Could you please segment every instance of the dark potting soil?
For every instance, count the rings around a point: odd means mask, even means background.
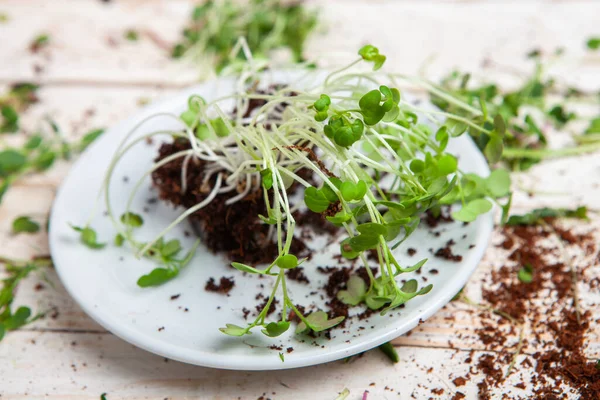
[[[224,204],[228,199],[235,196],[237,192],[218,195],[204,208],[191,215],[189,219],[195,232],[202,238],[204,244],[212,251],[225,253],[230,260],[251,265],[271,262],[278,255],[277,244],[268,238],[269,225],[264,224],[257,216],[259,214],[266,215],[267,213],[263,198],[263,190],[251,192],[243,199],[230,205]],[[182,193],[181,180],[182,158],[170,162],[153,172],[152,177],[154,185],[158,190],[159,198],[175,206],[190,208],[205,199],[209,192],[203,186],[205,161],[199,160],[192,161],[193,166],[187,169],[187,191]],[[158,161],[178,152],[190,149],[189,141],[181,138],[171,143],[163,143],[159,150]],[[302,215],[297,224],[316,226],[316,230],[326,230],[331,233],[330,228],[324,228],[326,221],[319,215],[315,217]],[[311,256],[303,240],[294,237],[290,252],[299,257]],[[209,180],[209,188],[214,184],[216,177]]]

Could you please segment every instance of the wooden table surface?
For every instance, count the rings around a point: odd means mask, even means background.
[[[345,388],[351,389],[350,399],[361,399],[364,391],[369,390],[369,399],[424,398],[449,398],[457,390],[451,379],[465,373],[469,367],[464,361],[469,355],[490,351],[473,333],[480,322],[472,307],[462,303],[451,303],[410,334],[394,341],[402,361],[392,366],[380,352],[371,352],[351,363],[337,362],[314,367],[274,372],[236,372],[203,368],[170,361],[136,348],[104,330],[82,312],[63,289],[53,270],[47,276],[55,285],[38,292],[34,288],[42,279],[36,275],[25,281],[18,294],[18,304],[28,304],[40,310],[56,307],[60,314],[55,318],[46,318],[7,335],[0,345],[0,399],[99,399],[102,392],[110,399],[259,399],[333,399]],[[139,108],[141,102],[168,95],[198,80],[198,70],[169,60],[162,45],[173,43],[187,20],[192,2],[180,0],[114,0],[107,4],[98,0],[0,0],[0,11],[10,18],[0,26],[0,86],[29,79],[41,83],[40,101],[27,112],[22,121],[26,130],[34,130],[43,116],[51,115],[73,140],[94,127],[111,126]],[[490,75],[489,63],[497,63],[498,79],[512,80],[507,71],[529,71],[533,65],[523,56],[534,47],[551,52],[560,45],[568,50],[564,59],[551,67],[554,74],[577,86],[596,91],[600,88],[600,53],[590,54],[583,48],[586,37],[600,34],[600,1],[399,1],[339,0],[320,2],[322,21],[328,21],[321,34],[308,44],[307,55],[330,67],[354,59],[357,47],[371,41],[389,56],[387,68],[412,74],[425,70],[428,76],[436,78],[455,67]],[[600,158],[599,154],[546,162],[515,178],[514,212],[548,205],[597,207],[600,191]],[[57,187],[70,166],[63,162],[48,173],[26,177],[9,191],[0,207],[0,254],[21,259],[48,252],[46,234],[11,236],[11,221],[18,215],[48,213]],[[501,233],[496,231],[491,246],[466,289],[471,297],[479,299],[482,280],[504,255],[494,244],[502,240]],[[50,33],[53,42],[47,50],[33,55],[28,50],[29,41],[42,32]],[[600,327],[596,324],[589,333],[586,351],[589,358],[600,358]],[[527,398],[527,392],[511,386],[532,371],[519,369],[496,394],[499,398],[504,391]],[[599,294],[581,291],[582,304],[591,307],[598,320]],[[132,44],[123,39],[123,32],[130,27],[143,33],[140,41]],[[469,398],[477,398],[476,378],[459,389]],[[557,131],[551,135],[551,146],[559,146],[569,139]],[[530,197],[519,188],[526,188],[549,194]],[[4,143],[18,142],[18,135],[4,135]],[[600,220],[594,216],[586,228],[598,228]],[[430,390],[443,387],[445,394],[437,396]],[[536,350],[525,347],[522,358]]]

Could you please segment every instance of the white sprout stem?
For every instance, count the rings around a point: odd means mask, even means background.
[[[312,186],[312,185],[298,175],[291,171],[279,165],[278,167],[277,167],[280,172],[285,174],[290,177],[303,186],[307,188],[308,187]]]
[[[474,123],[470,120],[466,118],[458,116],[454,114],[442,111],[429,110],[419,107],[418,107],[406,102],[402,104],[410,108],[415,111],[422,113],[426,115],[438,115],[446,117],[446,118],[461,122],[481,132],[489,134],[490,132],[489,130],[485,129]]]
[[[153,172],[165,165],[179,158],[184,157],[188,157],[193,154],[193,150],[185,150],[173,154],[166,157],[154,164],[149,170],[145,171],[141,177],[136,183],[130,195],[126,204],[125,212],[129,212],[135,196],[139,190],[141,186],[147,177]]]
[[[93,209],[86,224],[86,226],[90,224],[98,208],[102,192],[104,192],[105,204],[107,208],[107,212],[109,217],[120,233],[123,232],[118,228],[119,225],[114,217],[110,203],[110,182],[116,166],[123,156],[132,148],[141,141],[153,136],[161,134],[169,133],[175,136],[180,136],[181,134],[175,132],[163,131],[157,131],[141,136],[128,145],[122,150],[114,155],[105,174],[101,188],[99,192],[99,196],[96,201]]]
[[[243,191],[237,195],[225,201],[225,205],[230,205],[246,197],[250,192],[252,188],[252,175],[250,174],[246,174],[246,180],[245,187]]]
[[[169,225],[159,233],[159,235],[149,242],[138,252],[137,256],[138,258],[145,254],[159,239],[163,237],[168,233],[176,226],[184,220],[189,216],[201,209],[210,203],[216,196],[221,186],[222,179],[220,174],[216,178],[215,184],[212,190],[209,194],[203,201],[192,207],[188,209],[179,216]]]
[[[400,78],[424,88],[428,91],[445,100],[452,104],[453,104],[470,112],[475,115],[482,115],[481,110],[475,108],[463,102],[452,96],[428,82],[422,79],[414,77],[410,77],[403,74],[387,74],[392,80],[396,77]],[[490,123],[493,120],[489,119]]]
[[[187,190],[187,175],[188,165],[190,161],[193,156],[193,153],[189,154],[187,154],[184,159],[182,164],[181,175],[181,193],[184,194]]]

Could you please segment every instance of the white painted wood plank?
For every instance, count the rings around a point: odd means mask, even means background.
[[[20,332],[8,337],[0,350],[0,385],[4,399],[19,400],[55,399],[59,400],[97,400],[101,393],[106,393],[109,400],[125,399],[130,400],[153,399],[186,400],[191,399],[233,399],[254,400],[262,396],[273,399],[300,400],[312,399],[333,400],[346,386],[351,392],[350,400],[360,400],[365,389],[369,391],[368,399],[404,399],[412,395],[416,398],[450,398],[455,391],[460,391],[472,399],[477,398],[477,373],[466,386],[456,388],[452,382],[453,378],[465,375],[482,352],[471,352],[442,349],[428,349],[412,347],[398,347],[401,362],[392,366],[381,352],[371,352],[348,363],[341,361],[308,368],[271,372],[244,372],[217,370],[191,366],[161,358],[136,348],[111,335],[83,334],[63,334]],[[523,391],[514,387],[516,383],[527,380],[530,369],[517,370],[495,394],[525,395]],[[433,395],[431,389],[445,389],[441,396]],[[474,360],[471,364],[464,362],[469,356]]]
[[[379,46],[388,56],[388,69],[414,74],[427,64],[428,76],[439,76],[453,67],[477,71],[483,61],[490,58],[513,69],[529,66],[523,56],[535,46],[551,53],[558,45],[567,48],[570,59],[555,67],[566,73],[573,82],[600,87],[600,78],[594,71],[600,61],[597,55],[586,54],[584,47],[585,38],[597,33],[597,17],[600,13],[600,3],[587,1],[553,2],[506,2],[502,1],[464,2],[379,1],[374,2],[336,0],[325,2],[311,1],[322,8],[323,35],[312,37],[306,53],[328,67],[354,59],[358,46],[370,42]],[[99,1],[55,0],[51,3],[40,0],[6,0],[1,4],[11,18],[9,22],[0,26],[0,37],[11,37],[0,48],[0,59],[10,61],[0,64],[0,80],[7,81],[37,78],[46,82],[119,82],[125,84],[147,84],[151,83],[178,84],[193,82],[198,78],[197,70],[170,61],[164,51],[147,39],[134,43],[125,43],[121,36],[125,29],[151,30],[165,42],[174,43],[187,19],[191,5],[188,1],[113,2],[107,5]],[[50,32],[54,43],[48,48],[47,56],[30,54],[26,48],[36,33]],[[35,64],[45,65],[44,72],[38,76],[32,71]],[[120,43],[116,47],[107,45],[110,37]],[[580,69],[573,71],[574,65],[581,65]]]
[[[428,346],[482,349],[480,342],[474,340],[473,329],[482,323],[465,304],[451,304],[412,333],[397,340],[403,362],[391,368],[377,351],[349,364],[335,363],[300,370],[271,373],[251,373],[216,371],[170,362],[137,349],[108,334],[79,333],[75,331],[103,331],[73,303],[57,281],[54,272],[48,272],[49,279],[56,282],[56,290],[47,285],[41,292],[33,290],[41,278],[32,276],[21,289],[17,299],[42,309],[57,306],[60,313],[56,319],[48,318],[27,329],[43,330],[11,332],[0,346],[0,399],[98,399],[101,392],[109,392],[108,400],[153,398],[254,399],[267,392],[266,397],[292,399],[332,399],[345,387],[352,389],[351,399],[360,399],[365,388],[370,391],[369,399],[404,398],[414,393],[418,398],[432,397],[431,388],[455,389],[448,379],[463,374],[468,366],[464,362],[467,352],[414,346]],[[159,48],[147,41],[112,48],[106,44],[108,37],[120,38],[124,29],[150,27],[165,40],[175,41],[191,7],[187,1],[121,0],[107,7],[97,1],[2,0],[0,10],[10,15],[11,23],[0,26],[0,82],[35,78],[31,67],[36,63],[46,64],[46,72],[39,78],[51,85],[41,91],[43,102],[33,108],[24,121],[30,131],[43,114],[53,115],[71,138],[80,137],[88,128],[112,125],[136,109],[137,98],[172,92],[152,87],[156,83],[179,85],[195,81],[197,72],[171,63]],[[455,66],[480,71],[482,58],[489,56],[501,64],[520,69],[530,68],[522,55],[535,46],[551,52],[558,45],[568,47],[568,59],[554,67],[563,77],[590,90],[600,88],[599,57],[584,52],[583,40],[597,31],[598,2],[482,2],[456,1],[440,2],[390,1],[370,2],[338,0],[325,3],[323,15],[334,26],[323,39],[312,41],[307,52],[329,66],[353,59],[358,43],[373,42],[388,54],[390,69],[416,73],[425,60],[435,55],[428,72],[435,77]],[[538,205],[596,205],[599,192],[600,161],[596,154],[576,159],[552,161],[521,176],[523,185],[540,191],[565,193],[530,198],[521,193],[515,199],[515,210],[525,210]],[[44,233],[25,239],[9,235],[10,222],[15,215],[49,209],[53,192],[68,169],[66,162],[46,175],[28,178],[9,193],[0,209],[0,241],[3,253],[17,257],[47,253]],[[31,38],[47,29],[57,41],[50,51],[53,60],[44,61],[42,56],[32,56],[25,50]],[[497,260],[498,254],[493,247],[469,284],[468,291],[476,296],[482,279]],[[597,324],[589,335],[588,356],[596,358],[600,355],[600,331]],[[585,307],[597,307],[597,295],[582,293]],[[477,397],[474,382],[463,391],[471,398]],[[362,19],[349,27],[343,24],[345,17],[355,21],[358,15]],[[85,119],[85,111],[95,107],[95,116]],[[110,86],[111,82],[124,86],[141,85],[140,89]],[[447,321],[446,316],[459,316],[455,322]],[[510,382],[495,394],[509,390]],[[517,373],[511,383],[522,380]]]

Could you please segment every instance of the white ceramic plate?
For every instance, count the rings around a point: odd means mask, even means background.
[[[429,258],[421,274],[411,273],[401,277],[418,279],[420,284],[434,284],[432,291],[407,303],[406,307],[382,316],[376,314],[364,321],[350,320],[345,329],[333,329],[330,339],[321,338],[300,340],[293,335],[293,328],[279,338],[268,338],[258,332],[242,338],[228,337],[217,330],[228,322],[244,326],[243,307],[254,310],[258,302],[254,297],[261,292],[266,292],[272,281],[246,276],[231,268],[223,257],[211,254],[201,245],[191,263],[173,281],[156,288],[141,289],[136,284],[137,279],[156,267],[152,261],[135,258],[130,250],[109,245],[101,250],[92,250],[82,245],[68,224],[83,225],[90,215],[109,160],[125,134],[140,121],[157,112],[183,112],[189,95],[198,94],[209,100],[232,92],[232,80],[219,80],[195,86],[168,100],[150,106],[133,117],[109,130],[81,156],[60,188],[51,214],[50,247],[57,271],[67,290],[88,315],[114,334],[137,346],[165,357],[197,365],[227,369],[260,370],[282,369],[313,365],[343,358],[373,348],[410,330],[439,310],[462,288],[482,257],[493,227],[491,215],[486,215],[466,226],[461,223],[443,224],[433,230],[439,233],[439,237],[423,224],[395,254],[402,265],[411,265],[425,257]],[[118,164],[111,187],[111,200],[119,216],[133,186],[151,164],[160,141],[156,139],[153,145],[143,143],[137,146]],[[328,276],[317,271],[316,266],[340,266],[331,256],[340,249],[337,245],[326,247],[324,238],[317,238],[311,245],[316,253],[312,261],[304,266],[311,285],[290,282],[290,290],[296,303],[323,305],[323,300],[308,293],[326,284]],[[147,200],[156,197],[147,178],[131,209],[144,215],[145,223],[139,234],[141,240],[152,238],[181,212],[159,202],[149,204]],[[488,167],[481,154],[467,135],[450,141],[449,150],[459,157],[460,167],[465,171],[488,175]],[[98,215],[91,221],[100,241],[112,242],[115,232],[101,205]],[[212,276],[217,280],[223,276],[234,276],[235,286],[228,296],[204,291],[205,282]],[[450,238],[456,241],[453,251],[464,256],[462,262],[456,263],[433,257],[430,251],[443,247]],[[160,116],[143,125],[136,136],[160,129],[180,129],[176,121]],[[178,237],[187,248],[195,240],[183,234],[190,226],[183,224],[169,237]],[[274,72],[273,82],[290,81],[290,75]],[[408,247],[418,250],[414,257],[407,256]],[[280,351],[286,357],[283,363],[279,356]],[[293,346],[291,354],[285,350]]]

